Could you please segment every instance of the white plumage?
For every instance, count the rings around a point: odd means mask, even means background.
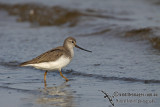
[[[45,62],[33,64],[28,64],[24,66],[32,66],[38,69],[47,70],[58,70],[64,67],[70,63],[71,59],[70,60],[67,56],[66,58],[64,55],[62,56],[58,59],[55,61]]]

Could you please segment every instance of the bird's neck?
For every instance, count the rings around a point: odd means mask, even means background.
[[[71,58],[75,57],[74,56],[74,52],[73,48],[66,45],[64,46],[65,48],[69,53]]]
[[[71,50],[70,48],[70,52],[72,59],[74,56],[74,52],[73,47]]]

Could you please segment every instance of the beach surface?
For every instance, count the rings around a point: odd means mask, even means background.
[[[0,0],[0,97],[0,101],[1,107],[112,107],[114,102],[114,107],[160,107],[160,13],[160,4],[159,0],[77,0],[6,0]],[[71,63],[62,70],[62,73],[71,81],[67,82],[60,76],[58,71],[49,72],[47,75],[47,83],[43,82],[44,71],[29,67],[19,67],[18,65],[22,62],[29,60],[51,49],[64,44],[63,43],[64,39],[69,36],[76,38],[78,45],[93,52],[89,53],[75,48],[75,55]]]

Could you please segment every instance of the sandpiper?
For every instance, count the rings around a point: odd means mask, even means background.
[[[88,52],[93,52],[82,48],[77,45],[76,44],[76,39],[72,37],[69,37],[65,39],[64,42],[63,46],[60,46],[56,48],[50,50],[42,54],[35,58],[34,58],[31,60],[21,63],[20,66],[30,66],[34,67],[38,69],[45,70],[44,76],[44,80],[46,83],[46,76],[48,71],[57,70],[58,70],[61,76],[67,81],[69,80],[64,76],[63,75],[61,71],[61,69],[70,63],[74,55],[74,51],[73,48],[76,47],[80,49]]]

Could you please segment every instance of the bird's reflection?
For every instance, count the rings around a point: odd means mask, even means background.
[[[54,106],[63,107],[74,107],[74,99],[72,91],[71,91],[67,89],[66,88],[70,85],[67,85],[67,82],[65,82],[58,86],[51,87],[47,87],[47,84],[45,80],[44,83],[44,89],[42,91],[42,95],[40,95],[40,96],[37,100],[38,103],[41,104],[45,104]]]

